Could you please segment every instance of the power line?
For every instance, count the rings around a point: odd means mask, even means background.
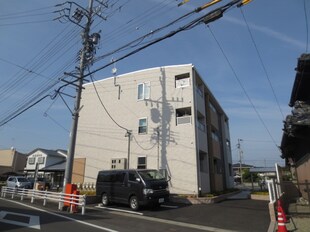
[[[183,31],[191,29],[198,25],[202,23],[208,23],[214,21],[217,16],[214,12],[219,11],[224,12],[235,4],[236,4],[240,1],[238,0],[233,0],[233,1],[221,7],[217,8],[217,9],[197,18],[189,23],[185,24],[187,25],[182,26],[175,30],[168,33],[163,36],[157,38],[150,41],[146,44],[126,54],[119,58],[115,59],[107,64],[90,72],[84,76],[86,77],[103,69],[113,64],[130,56],[139,52],[144,49],[173,36]],[[197,11],[199,12],[197,7],[197,9],[187,14],[182,16],[170,23],[168,24],[171,24],[177,20],[178,20],[187,16],[192,13]],[[147,35],[150,34],[149,32]]]
[[[30,10],[26,11],[17,12],[15,13],[6,14],[2,14],[1,13],[0,18],[3,17],[7,17],[21,15],[32,12],[39,11],[43,9],[54,8],[54,6],[46,6],[48,7],[44,7]]]
[[[303,4],[304,8],[303,6],[304,10],[305,17],[306,33],[306,53],[308,52],[309,36],[309,29],[308,20],[307,11],[306,4],[306,0],[304,0],[304,6]]]
[[[55,21],[52,19],[50,20],[46,20],[30,21],[24,22],[12,23],[0,24],[0,27],[9,26],[23,25],[28,24],[34,24],[43,23]]]
[[[276,142],[268,128],[258,111],[251,99],[242,83],[232,65],[228,58],[219,42],[215,36],[209,25],[207,25],[208,29],[210,30],[211,34],[216,42],[223,55],[235,77],[237,81],[244,93],[249,102],[256,114],[259,119],[269,135],[273,142],[276,147],[278,147],[278,146]]]
[[[280,106],[279,101],[277,97],[274,89],[272,84],[268,73],[265,65],[263,61],[262,57],[260,53],[257,45],[254,39],[254,37],[252,33],[250,28],[243,11],[241,7],[240,9],[241,13],[243,17],[244,21],[246,25],[252,41],[259,59],[260,63],[262,67],[268,82],[271,89],[277,105],[280,113],[281,113],[283,119],[285,118],[282,110]]]
[[[101,105],[109,117],[114,123],[116,125],[120,128],[125,130],[128,131],[129,131],[128,129],[122,126],[118,123],[116,121],[111,115],[108,111],[104,104],[103,103],[103,102],[98,92],[95,83],[94,85],[94,80],[92,75],[90,73],[90,79],[91,77],[92,84],[96,93],[98,99]]]

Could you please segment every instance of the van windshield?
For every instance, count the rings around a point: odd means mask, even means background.
[[[146,180],[165,180],[165,178],[159,171],[155,170],[141,170],[143,171],[138,171],[138,172],[143,179]]]

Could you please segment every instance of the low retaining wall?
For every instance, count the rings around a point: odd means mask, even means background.
[[[229,197],[241,192],[242,191],[237,191],[235,192],[234,192],[217,196],[213,197],[182,197],[175,195],[171,195],[170,197],[170,201],[173,202],[187,204],[210,204],[220,202],[225,200]]]
[[[251,195],[251,199],[256,200],[262,200],[269,201],[269,195],[265,195],[251,194],[250,197]]]

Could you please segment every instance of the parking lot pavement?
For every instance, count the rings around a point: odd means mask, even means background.
[[[131,212],[130,208],[123,205],[113,205],[107,208],[102,208],[102,210],[108,210],[112,213],[131,214],[130,218],[132,216],[144,218],[142,217],[161,219],[171,221],[191,224],[204,226],[210,228],[210,231],[215,231],[218,229],[236,231],[251,231],[256,232],[267,231],[270,223],[270,218],[268,208],[268,202],[264,201],[257,201],[248,199],[246,200],[228,200],[220,203],[212,204],[189,205],[175,204],[163,205],[162,207],[154,209],[144,208],[137,213],[129,213]]]
[[[73,214],[57,210],[58,206],[57,203],[49,202],[45,208],[39,200],[32,204],[28,201],[24,200],[23,202],[32,206],[43,208],[64,215],[68,215],[79,220],[89,220],[94,223],[100,224],[107,221],[120,231],[125,231],[130,223],[130,227],[137,226],[137,232],[139,227],[137,223],[141,225],[150,224],[160,225],[163,228],[178,228],[174,231],[195,231],[199,230],[212,231],[251,231],[255,232],[267,231],[270,221],[268,207],[268,202],[264,201],[257,201],[248,199],[246,200],[228,200],[220,203],[212,204],[188,205],[171,203],[158,208],[152,209],[146,207],[137,212],[133,213],[127,205],[113,205],[107,208],[98,207],[98,204],[91,205],[87,205],[86,212],[84,216],[79,213]],[[158,231],[158,228],[149,227],[148,231]],[[124,223],[121,226],[120,222]]]

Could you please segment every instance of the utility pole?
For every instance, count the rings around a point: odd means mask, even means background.
[[[244,140],[241,139],[238,139],[238,142],[237,146],[239,153],[239,161],[240,177],[241,185],[243,185],[242,169],[242,161],[243,151],[242,151],[240,142]]]
[[[132,132],[131,130],[127,130],[127,133],[126,131],[125,137],[128,137],[128,146],[127,161],[127,169],[131,168],[130,167],[130,144]]]
[[[93,46],[92,41],[90,41],[90,37],[89,33],[92,22],[92,18],[93,10],[92,12],[93,4],[93,0],[89,0],[88,11],[84,11],[84,15],[87,17],[87,21],[82,34],[83,44],[83,48],[81,51],[79,70],[78,82],[76,86],[76,93],[75,104],[72,116],[73,122],[72,120],[72,125],[70,135],[70,141],[68,150],[64,181],[63,189],[64,193],[67,184],[71,183],[72,179],[72,173],[76,142],[77,129],[79,116],[79,111],[81,110],[80,105],[83,81],[84,81],[84,72],[88,62],[87,57],[88,52],[89,54],[89,48]],[[87,13],[86,16],[85,12]]]

